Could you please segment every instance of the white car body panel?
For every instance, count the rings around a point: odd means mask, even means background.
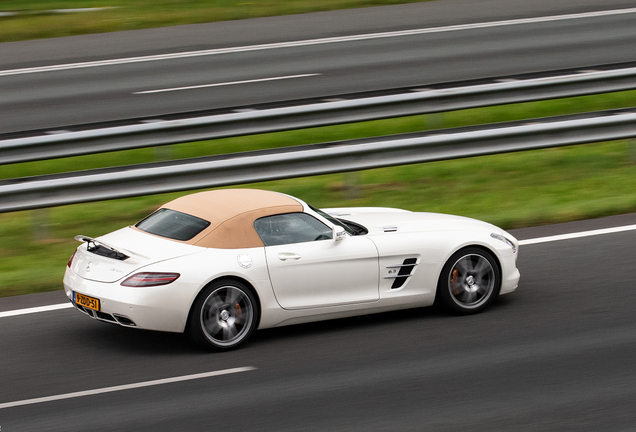
[[[319,320],[430,305],[434,302],[440,273],[450,256],[467,245],[487,248],[499,262],[501,270],[501,294],[512,292],[517,286],[520,277],[516,265],[517,253],[507,244],[491,237],[492,233],[504,235],[518,248],[518,242],[504,231],[490,224],[462,217],[384,208],[339,208],[324,210],[330,214],[366,227],[369,234],[352,237],[348,235],[341,241],[328,240],[272,246],[232,249],[219,249],[194,246],[163,238],[128,227],[98,238],[131,257],[122,261],[96,255],[88,251],[85,243],[78,247],[71,266],[67,267],[64,279],[65,292],[72,302],[74,292],[100,299],[101,313],[129,317],[138,328],[174,332],[184,332],[193,302],[204,287],[219,278],[234,278],[242,280],[253,287],[260,307],[259,329]],[[137,272],[169,272],[181,274],[176,281],[168,285],[147,287],[129,287],[120,285],[124,280]],[[407,260],[414,260],[413,269],[402,285],[396,288],[391,286],[396,277],[395,270]],[[333,224],[318,215],[304,203],[305,211],[332,228]]]
[[[518,249],[518,244],[512,236],[494,225],[465,217],[432,213],[410,212],[405,210],[377,208],[342,208],[338,209],[325,209],[326,213],[361,224],[369,230],[369,237],[376,243],[381,259],[380,272],[387,268],[381,260],[390,261],[386,258],[394,253],[406,253],[417,249],[424,258],[412,279],[421,280],[417,285],[426,286],[434,292],[437,287],[437,280],[427,280],[421,276],[422,270],[420,266],[427,268],[426,274],[438,276],[444,264],[455,251],[473,245],[482,246],[495,253],[502,267],[502,286],[499,294],[511,293],[516,288],[520,275],[516,267],[516,255],[507,245],[489,237],[493,233],[501,234],[514,241]],[[389,228],[392,232],[385,232],[385,228]]]
[[[77,249],[77,253],[73,265],[73,271],[82,278],[100,282],[114,282],[148,264],[178,257],[203,252],[205,248],[179,243],[148,234],[126,227],[98,238],[105,243],[116,247],[119,251],[129,254],[130,258],[124,261],[115,260],[87,252],[86,245]]]
[[[265,247],[270,277],[278,303],[285,309],[302,309],[377,301],[379,297],[378,290],[378,253],[374,243],[368,237],[349,237],[343,241],[326,240]]]

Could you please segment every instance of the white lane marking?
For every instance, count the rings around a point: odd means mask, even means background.
[[[76,13],[96,11],[100,11],[112,9],[117,9],[120,7],[91,7],[87,8],[83,8],[61,9],[56,9],[45,11],[42,12],[50,12],[63,14],[72,13]]]
[[[69,303],[56,304],[52,305],[37,307],[15,310],[10,311],[0,312],[0,318],[22,315],[27,314],[43,312],[56,310],[60,309],[71,308],[74,306],[69,302]]]
[[[425,34],[507,26],[524,24],[599,17],[636,13],[636,8],[625,8],[627,9],[608,10],[592,12],[507,20],[438,27],[356,35],[305,40],[214,49],[124,58],[75,63],[16,69],[0,71],[0,76],[34,73],[113,65],[204,56],[282,48],[297,47],[324,44],[397,37]]]
[[[602,229],[559,235],[557,235],[518,241],[520,245],[528,245],[542,243],[565,240],[584,237],[600,235],[635,230],[636,230],[636,225],[626,226]]]
[[[21,15],[36,15],[46,13],[56,13],[60,14],[77,13],[85,12],[98,11],[118,8],[120,7],[94,7],[92,8],[84,8],[62,9],[45,10],[35,11],[10,11],[0,12],[0,17],[14,16]]]
[[[195,89],[224,86],[253,83],[262,82],[282,80],[300,78],[317,76],[322,75],[319,73],[312,73],[308,74],[292,75],[286,76],[274,77],[228,82],[208,84],[190,86],[170,88],[135,92],[132,94],[147,94]]]
[[[0,409],[40,403],[94,395],[139,388],[193,380],[211,377],[238,373],[256,370],[255,367],[248,366],[209,372],[162,379],[123,385],[70,393],[24,400],[4,403],[0,403]]]

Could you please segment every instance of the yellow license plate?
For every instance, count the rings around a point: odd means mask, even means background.
[[[74,293],[75,303],[76,303],[86,308],[98,311],[100,310],[100,303],[99,299],[93,298],[76,292]]]

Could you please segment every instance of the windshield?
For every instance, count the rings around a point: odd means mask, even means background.
[[[341,220],[330,215],[321,210],[309,205],[310,208],[315,212],[329,221],[335,225],[342,226],[348,234],[353,236],[358,234],[349,226],[347,222]]]

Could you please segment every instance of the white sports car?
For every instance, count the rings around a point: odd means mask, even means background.
[[[319,210],[296,198],[276,192],[242,189],[226,189],[191,194],[169,202],[138,223],[97,238],[76,236],[82,242],[68,262],[64,279],[65,293],[77,309],[95,319],[130,327],[171,332],[186,332],[196,342],[215,349],[232,349],[246,341],[255,329],[430,305],[438,298],[451,309],[462,314],[479,312],[489,305],[497,295],[512,292],[517,287],[520,275],[516,267],[518,243],[514,237],[491,224],[463,217],[385,208],[344,208]]]

